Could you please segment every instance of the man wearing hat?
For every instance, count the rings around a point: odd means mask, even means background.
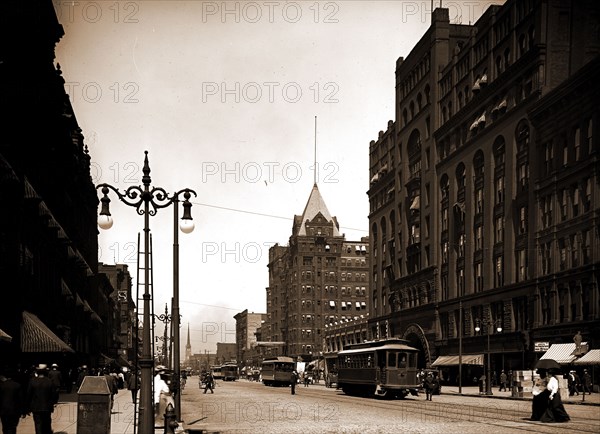
[[[23,406],[23,394],[21,385],[11,377],[14,372],[7,372],[10,370],[6,368],[0,371],[0,418],[3,434],[16,434],[20,416],[25,417],[25,410]]]
[[[55,363],[51,365],[51,369],[48,373],[48,377],[52,382],[56,390],[56,393],[58,397],[59,392],[62,382],[62,375],[60,371],[58,369],[58,365]]]
[[[52,382],[48,377],[48,369],[46,364],[39,364],[36,368],[36,376],[32,377],[28,385],[26,402],[29,410],[33,415],[36,434],[52,434],[51,421],[51,415],[58,400],[58,396],[55,388]]]
[[[584,369],[583,375],[582,378],[583,391],[584,395],[586,393],[591,394],[592,392],[592,379],[588,369]]]

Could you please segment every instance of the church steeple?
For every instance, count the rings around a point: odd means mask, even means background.
[[[190,337],[190,333],[189,322],[188,325],[188,331],[186,349],[186,355],[185,357],[186,361],[190,361],[191,359],[192,353],[191,348]]]

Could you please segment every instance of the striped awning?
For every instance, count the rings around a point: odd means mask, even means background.
[[[23,320],[21,326],[21,350],[24,352],[75,352],[53,332],[35,315],[24,310],[23,315]]]
[[[449,355],[447,356],[440,356],[433,362],[431,366],[454,366],[459,365],[459,355]],[[463,365],[474,365],[483,366],[483,362],[484,354],[463,354],[462,357],[462,361],[461,361]]]
[[[574,355],[576,348],[576,343],[562,343],[560,344],[552,344],[548,350],[540,358],[540,360],[545,359],[553,359],[558,363],[563,365],[572,363],[578,357]],[[583,342],[581,345],[582,349],[587,347],[587,343]]]
[[[600,365],[600,349],[594,349],[592,350],[591,350],[586,354],[577,360],[574,361],[574,364],[581,365]]]

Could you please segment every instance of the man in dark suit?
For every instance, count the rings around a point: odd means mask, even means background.
[[[10,372],[0,373],[0,419],[2,423],[3,434],[16,434],[19,421],[19,417],[24,416],[25,412],[23,405],[23,392],[20,383],[12,379],[12,376]]]
[[[36,375],[30,380],[27,392],[27,402],[29,411],[33,414],[35,429],[36,434],[52,434],[51,421],[51,415],[58,400],[56,389],[51,380],[47,377],[48,372],[47,365],[41,364],[36,367]]]
[[[58,364],[52,364],[50,371],[48,372],[48,376],[52,382],[56,389],[56,393],[58,394],[59,393],[62,382],[62,375],[58,368]]]

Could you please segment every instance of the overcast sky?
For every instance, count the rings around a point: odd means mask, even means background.
[[[191,235],[180,234],[180,305],[182,317],[182,348],[184,352],[189,323],[193,353],[216,350],[216,342],[235,342],[235,314],[242,311],[266,312],[265,289],[268,285],[268,248],[275,243],[288,244],[294,214],[301,215],[314,182],[315,115],[317,119],[317,183],[331,214],[336,216],[348,241],[368,235],[369,142],[394,119],[395,64],[398,57],[405,57],[430,25],[431,2],[377,1],[220,2],[186,1],[54,1],[65,34],[56,50],[71,101],[91,156],[94,183],[109,183],[123,191],[129,186],[140,185],[144,151],[148,150],[153,185],[171,192],[188,187],[197,192],[192,211],[196,229]],[[100,262],[128,264],[135,283],[137,260],[137,234],[143,230],[143,217],[111,196],[114,227],[99,234]],[[169,206],[150,219],[153,243],[155,313],[162,313],[172,297],[173,209]],[[446,2],[452,22],[472,23],[483,13],[489,2]]]

